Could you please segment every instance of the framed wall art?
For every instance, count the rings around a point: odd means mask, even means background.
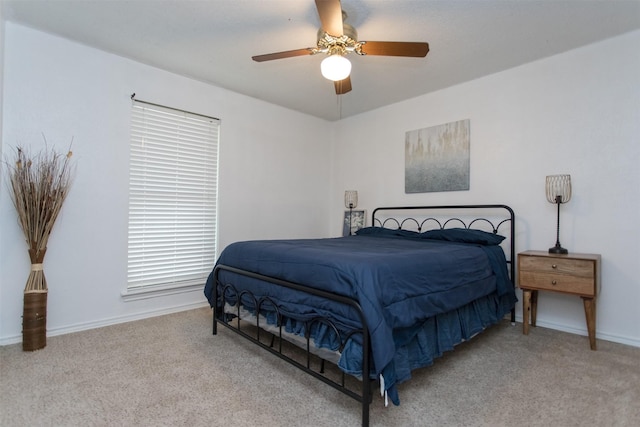
[[[344,212],[342,236],[354,235],[357,231],[366,226],[366,210],[352,210],[350,215],[349,209]]]
[[[406,132],[405,139],[405,193],[413,193],[436,192],[469,190],[470,172],[470,120],[466,119],[441,125]]]

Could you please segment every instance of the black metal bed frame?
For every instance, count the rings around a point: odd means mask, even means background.
[[[256,308],[255,333],[249,333],[241,328],[240,304],[238,303],[234,322],[223,312],[218,312],[216,303],[213,308],[213,334],[217,335],[217,324],[222,325],[314,377],[361,403],[362,411],[362,426],[367,427],[369,423],[369,409],[372,398],[372,380],[364,377],[370,370],[370,338],[365,316],[358,302],[350,298],[299,284],[220,264],[214,268],[214,302],[221,296],[223,308],[227,295],[235,295],[238,302],[242,296],[252,298]],[[306,363],[301,363],[297,360],[283,353],[282,344],[286,338],[283,334],[280,310],[273,300],[267,297],[257,298],[248,291],[238,292],[232,284],[221,285],[222,293],[218,294],[219,275],[221,271],[226,271],[317,296],[349,306],[354,309],[361,321],[361,327],[342,335],[330,318],[317,317],[305,323]],[[435,206],[379,207],[372,212],[372,225],[389,228],[390,224],[401,230],[408,224],[419,231],[423,231],[425,225],[433,223],[440,229],[445,228],[453,222],[457,227],[470,228],[477,222],[489,225],[494,233],[498,233],[502,225],[509,223],[509,245],[510,251],[508,259],[510,278],[514,281],[515,247],[515,221],[513,209],[506,205],[445,205]],[[360,394],[345,385],[345,373],[341,374],[340,383],[324,375],[324,358],[318,371],[311,368],[311,339],[310,334],[311,326],[317,322],[323,323],[332,328],[341,343],[340,351],[357,334],[361,336],[363,353],[362,358],[363,375]],[[401,221],[393,217],[388,217],[383,220],[376,218],[376,214],[388,211],[428,211],[477,210],[484,209],[490,210],[505,209],[509,217],[496,224],[485,218],[475,218],[466,222],[462,218],[450,217],[445,221],[441,221],[434,216],[419,220],[412,217],[406,217]],[[278,335],[266,331],[271,338],[268,345],[260,340],[260,311],[264,306],[276,312],[277,319]],[[511,322],[515,323],[515,309],[511,310]],[[278,348],[274,346],[276,336],[279,341]],[[451,216],[443,213],[437,217]]]

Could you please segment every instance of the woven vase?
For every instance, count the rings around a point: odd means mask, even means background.
[[[46,324],[47,302],[48,290],[43,291],[24,291],[23,319],[23,326],[22,330],[23,336],[23,351],[34,351],[46,347]]]
[[[46,251],[46,247],[38,251],[29,248],[29,255],[31,262],[31,269],[24,292],[22,334],[23,332],[23,351],[32,351],[44,348],[46,345],[46,327],[47,305],[48,288],[46,279],[43,270],[43,262]]]

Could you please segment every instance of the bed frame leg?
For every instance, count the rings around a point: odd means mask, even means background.
[[[362,427],[369,427],[369,416],[370,404],[372,400],[372,395],[369,388],[368,395],[369,396],[363,396],[362,401]],[[370,387],[365,387],[368,388]]]
[[[511,311],[511,325],[514,326],[515,326],[516,321],[515,316],[515,308],[512,308]]]
[[[366,380],[363,375],[362,383],[363,381],[362,396],[362,427],[369,427],[369,417],[370,405],[372,401],[373,397],[372,392],[372,380]]]

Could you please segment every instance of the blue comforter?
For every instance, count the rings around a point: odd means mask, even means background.
[[[456,238],[449,241],[417,234],[363,233],[359,235],[339,238],[292,240],[250,241],[231,244],[223,251],[217,263],[309,286],[352,298],[358,301],[364,312],[370,333],[374,373],[383,375],[392,400],[396,404],[394,360],[398,344],[431,317],[454,310],[482,297],[495,293],[499,296],[514,293],[512,284],[507,275],[504,253],[498,245],[473,240],[469,243]],[[328,304],[325,300],[302,293],[247,279],[245,284],[239,287],[251,286],[255,295],[267,295],[276,301],[284,315],[303,320],[319,315],[329,315],[346,329],[358,327],[358,319],[349,307]],[[213,307],[213,285],[211,275],[205,287],[205,294]],[[230,273],[222,272],[220,278],[225,283]]]

